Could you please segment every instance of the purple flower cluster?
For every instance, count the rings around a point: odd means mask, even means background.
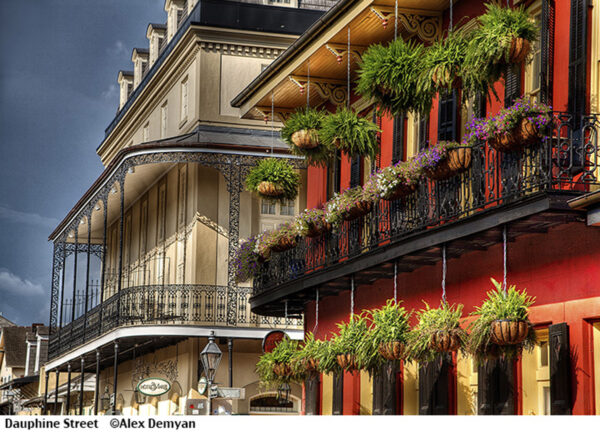
[[[425,149],[420,152],[413,158],[412,162],[414,166],[414,169],[435,169],[439,164],[441,162],[447,158],[448,151],[459,146],[459,144],[455,142],[441,141],[435,145]]]
[[[308,209],[304,211],[299,215],[295,219],[295,226],[297,233],[304,236],[312,229],[322,230],[326,226],[325,215],[325,210],[317,208],[312,209]]]
[[[237,282],[244,282],[256,276],[259,270],[259,255],[257,251],[257,243],[260,235],[256,236],[253,236],[243,241],[237,250],[233,262],[235,274],[235,278]]]

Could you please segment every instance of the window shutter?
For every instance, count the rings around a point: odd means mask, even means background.
[[[330,162],[328,168],[327,185],[327,189],[328,199],[330,199],[334,193],[339,192],[341,187],[341,163],[340,154],[339,150],[336,150],[333,158]]]
[[[344,372],[335,372],[333,378],[333,389],[332,412],[333,415],[343,415],[343,382]]]
[[[540,100],[542,103],[552,105],[552,90],[553,76],[554,54],[554,39],[555,15],[554,0],[542,0],[542,5],[541,24],[542,24],[540,41],[541,53]]]
[[[393,137],[392,160],[392,164],[402,160],[404,156],[404,125],[405,119],[404,114],[400,116],[395,116],[393,123]]]
[[[569,330],[569,326],[565,323],[561,323],[549,326],[550,387],[551,405],[551,415],[562,415],[571,414],[571,380]]]
[[[473,111],[473,116],[477,118],[482,118],[486,117],[486,98],[483,94],[479,93],[475,96],[474,100]]]
[[[374,372],[373,377],[373,388],[372,411],[373,415],[382,415],[383,411],[383,365]]]
[[[377,153],[375,158],[371,162],[371,171],[374,172],[381,168],[381,132],[377,132],[377,143],[379,151]],[[378,117],[376,109],[374,107],[373,112],[373,116],[372,120],[377,126],[381,131],[381,117]]]
[[[438,109],[439,113],[438,118],[438,141],[456,141],[457,119],[457,92],[455,88],[452,91],[440,96]]]
[[[478,372],[478,414],[483,415],[515,415],[514,390],[514,362],[499,358],[486,361],[485,364],[480,366]]]
[[[383,415],[396,415],[396,383],[397,361],[387,361],[382,367],[383,382],[382,391],[382,397]]]
[[[429,116],[421,116],[419,120],[418,129],[419,129],[418,138],[418,151],[424,150],[428,146],[429,134]]]
[[[449,399],[448,395],[449,385],[449,359],[444,355],[440,355],[433,361],[421,366],[419,370],[419,415],[447,415],[449,412]]]
[[[586,65],[587,13],[587,0],[571,0],[570,33],[569,77],[569,84],[568,107],[570,113],[577,121],[585,113],[586,103],[585,104],[586,82]]]
[[[352,157],[351,164],[350,183],[350,187],[354,187],[360,185],[360,173],[361,157],[357,156],[353,158]]]
[[[504,103],[505,107],[511,106],[514,102],[521,94],[520,82],[521,80],[521,67],[517,65],[512,67],[507,66],[505,76],[505,94]]]
[[[309,374],[309,375],[305,381],[306,397],[305,415],[319,415],[318,403],[319,399],[319,374],[314,372]]]

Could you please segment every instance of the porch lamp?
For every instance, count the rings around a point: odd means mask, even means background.
[[[107,411],[110,407],[110,398],[108,385],[105,386],[104,394],[100,397],[101,402],[101,406],[103,411]]]
[[[208,409],[207,415],[210,415],[211,411],[211,391],[214,378],[222,357],[222,353],[215,341],[214,331],[211,331],[209,337],[209,341],[202,351],[200,355],[202,363],[208,382]]]
[[[289,383],[285,382],[278,387],[277,396],[277,402],[281,405],[288,403],[289,399],[289,395],[291,390]]]

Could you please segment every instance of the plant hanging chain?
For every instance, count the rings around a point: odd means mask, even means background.
[[[453,0],[450,0],[449,20],[449,33],[452,32],[453,28]]]
[[[315,324],[312,333],[314,334],[316,331],[318,327],[319,313],[319,288],[316,288],[315,310]]]
[[[398,0],[395,0],[394,20],[394,41],[398,40],[397,39],[398,20]]]
[[[507,229],[506,225],[504,225],[503,230],[503,272],[504,270],[503,277],[503,285],[502,285],[505,296],[506,296],[507,292]]]
[[[443,244],[442,249],[442,300],[445,305],[446,301],[446,274],[447,270],[446,251],[446,244]]]
[[[350,303],[350,318],[351,320],[354,313],[354,298],[355,288],[354,279],[354,275],[352,275],[351,278],[351,284]]]
[[[396,303],[397,299],[397,261],[394,261],[394,300]]]
[[[307,109],[311,108],[310,107],[310,59],[308,59],[307,62],[307,85],[306,83],[307,88],[307,92],[306,99]]]
[[[351,50],[350,41],[350,28],[348,25],[347,32],[347,108],[350,109],[350,73],[351,67],[350,65],[351,59],[350,48]]]
[[[274,91],[272,91],[271,96],[271,134],[272,138],[271,143],[271,155],[273,154],[274,150],[274,100]]]

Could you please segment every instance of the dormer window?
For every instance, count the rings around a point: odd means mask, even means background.
[[[133,72],[129,71],[120,71],[118,77],[118,82],[120,91],[119,94],[119,110],[123,107],[127,101],[133,89]]]
[[[134,65],[134,72],[133,87],[135,88],[139,85],[148,69],[149,49],[134,48],[132,55],[132,61]]]
[[[183,20],[187,13],[187,2],[184,0],[166,0],[165,5],[165,10],[168,14],[167,27],[167,37],[169,41],[175,34],[180,24]]]
[[[167,26],[164,24],[159,24],[151,23],[148,27],[146,35],[149,41],[149,67],[151,67],[156,61],[164,45],[165,38]]]

